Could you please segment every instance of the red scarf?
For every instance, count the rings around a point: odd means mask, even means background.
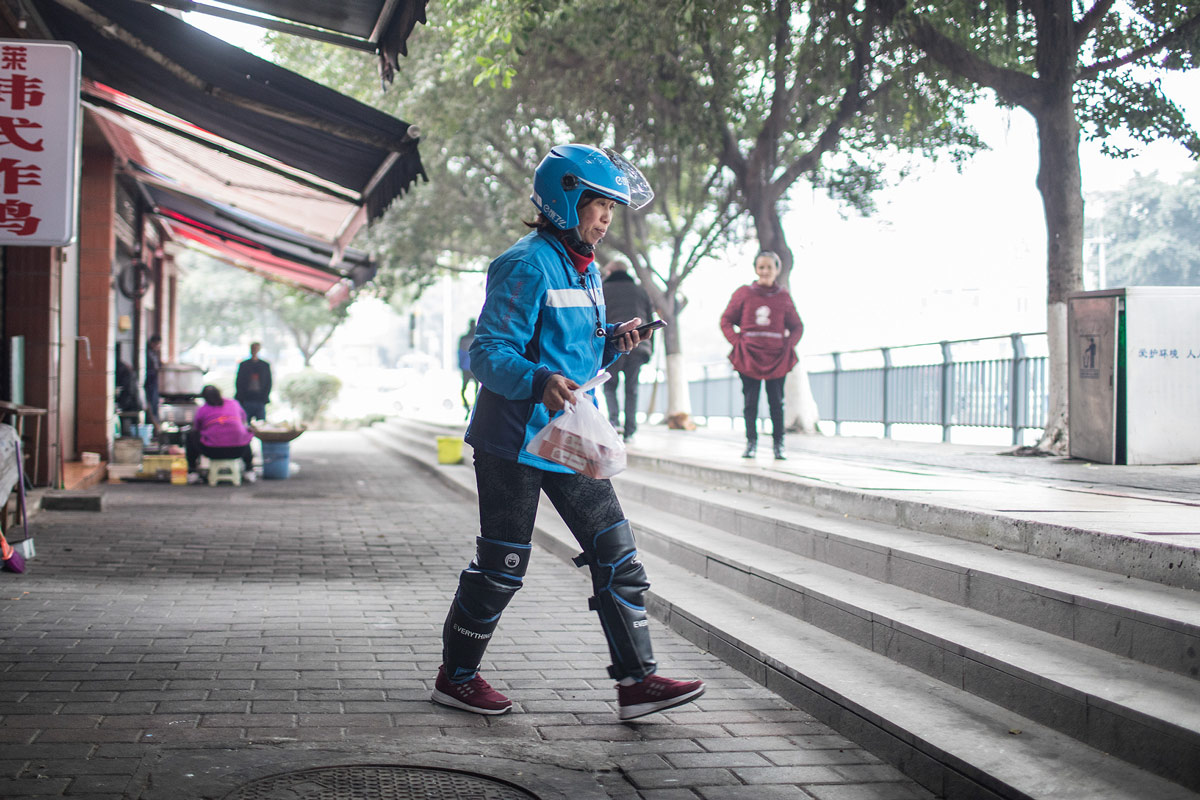
[[[564,244],[564,247],[574,267],[580,275],[585,274],[588,268],[594,261],[594,254],[583,255],[579,254],[570,247]]]

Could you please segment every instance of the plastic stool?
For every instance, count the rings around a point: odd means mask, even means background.
[[[207,481],[210,486],[215,486],[221,481],[227,481],[238,487],[242,484],[242,476],[243,460],[239,459],[209,459],[209,465]]]

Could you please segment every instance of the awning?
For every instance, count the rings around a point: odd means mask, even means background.
[[[320,270],[278,257],[257,247],[188,225],[167,222],[175,240],[189,243],[210,256],[265,278],[290,285],[310,292],[324,295],[329,298],[331,307],[338,305],[346,299],[351,282]]]
[[[376,268],[367,253],[338,245],[336,235],[359,208],[355,204],[298,183],[256,154],[253,160],[242,159],[231,142],[204,139],[152,123],[163,113],[124,97],[122,105],[133,105],[138,113],[129,115],[86,101],[87,113],[114,150],[119,171],[135,180],[152,213],[166,227],[168,236],[225,262],[266,278],[325,296],[333,307],[349,299],[350,292],[375,276]],[[92,86],[88,94],[100,97],[110,90]]]
[[[84,76],[197,126],[200,133],[209,132],[343,189],[365,208],[365,222],[376,218],[423,173],[417,149],[416,127],[237,48],[153,7],[130,0],[29,0],[53,38],[72,41],[82,50]],[[332,10],[339,4],[305,4]]]
[[[355,289],[375,277],[376,267],[368,253],[348,248],[336,267],[330,267],[332,248],[328,242],[299,233],[287,227],[237,209],[157,186],[143,184],[143,189],[152,206],[152,212],[171,228],[173,235],[203,244],[221,254],[248,260],[247,268],[269,277],[277,278],[324,293],[343,280],[348,282]]]
[[[332,194],[325,188],[297,181],[285,166],[258,154],[239,152],[234,144],[208,135],[154,109],[95,85],[85,87],[85,108],[116,153],[118,169],[143,184],[182,192],[246,212],[335,244],[344,231],[349,230],[358,208],[351,197]]]
[[[224,0],[221,6],[187,0],[142,0],[175,9],[211,15],[379,54],[384,80],[389,82],[397,65],[398,55],[407,55],[407,40],[416,23],[425,23],[427,0],[342,0],[338,2],[320,2],[316,0]]]

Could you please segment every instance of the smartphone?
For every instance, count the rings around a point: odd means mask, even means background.
[[[641,325],[634,329],[638,332],[639,336],[643,338],[652,331],[665,327],[667,324],[664,320],[656,319]],[[614,340],[625,334],[615,334],[608,337],[609,340]]]

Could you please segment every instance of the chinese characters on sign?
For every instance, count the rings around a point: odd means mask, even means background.
[[[1136,353],[1136,357],[1140,359],[1200,359],[1200,348],[1188,348],[1185,355],[1183,348],[1144,348],[1138,347]]]
[[[78,135],[80,72],[80,53],[73,43],[0,38],[0,245],[61,246],[74,240],[78,189]]]

